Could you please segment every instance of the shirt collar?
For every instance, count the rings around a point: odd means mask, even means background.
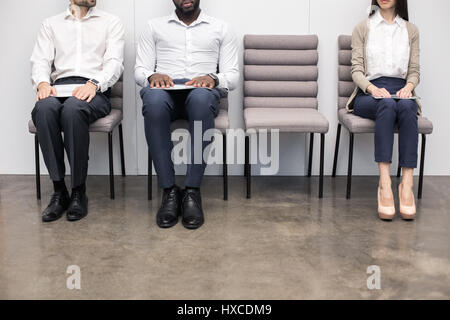
[[[372,18],[372,20],[375,26],[376,26],[382,23],[382,22],[386,22],[384,18],[382,16],[379,9],[377,11],[375,14]],[[397,23],[400,27],[404,27],[405,25],[405,21],[406,20],[402,19],[398,14],[394,20],[394,23]]]
[[[205,23],[210,23],[211,21],[209,16],[205,14],[203,10],[202,9],[198,17],[190,26],[193,26],[204,22]],[[178,17],[178,16],[174,10],[170,16],[168,16],[168,22],[176,22],[185,25]]]
[[[84,18],[82,19],[87,19],[91,17],[98,17],[102,16],[102,12],[95,7],[91,7],[88,12]],[[66,8],[68,9],[65,12],[65,18],[72,17],[74,17],[71,12],[70,8]]]

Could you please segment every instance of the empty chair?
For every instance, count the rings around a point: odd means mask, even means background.
[[[244,40],[244,117],[246,130],[278,129],[282,132],[310,133],[310,145],[308,171],[308,176],[311,176],[313,153],[313,141],[315,133],[320,133],[321,139],[319,198],[323,197],[323,168],[325,135],[328,131],[329,125],[328,121],[318,110],[317,94],[318,90],[318,50],[318,37],[314,35],[245,35]],[[247,178],[247,198],[251,198],[251,167],[249,159],[249,137],[246,136],[246,157],[245,174]]]
[[[109,115],[96,121],[90,125],[89,131],[92,132],[108,133],[109,164],[110,190],[110,198],[115,199],[114,179],[113,150],[112,133],[118,126],[119,130],[120,151],[122,176],[125,176],[125,161],[124,157],[123,134],[122,126],[123,114],[123,79],[121,78],[112,88],[110,97],[111,107],[111,111]],[[28,124],[30,133],[35,135],[35,154],[36,176],[36,182],[37,198],[41,199],[40,178],[40,169],[39,146],[39,142],[35,126],[31,119]]]
[[[352,176],[354,140],[355,134],[375,133],[375,122],[371,120],[362,118],[347,111],[346,106],[348,100],[352,94],[355,88],[352,78],[351,71],[351,59],[352,53],[351,40],[351,36],[347,35],[341,35],[338,39],[338,52],[339,68],[338,72],[339,76],[338,87],[338,118],[339,122],[337,132],[333,170],[332,177],[336,176],[341,130],[343,125],[350,133],[347,181],[347,190],[346,195],[348,200],[351,196],[351,186]],[[426,135],[433,133],[433,126],[432,122],[423,116],[418,116],[418,123],[419,133],[422,137],[422,144],[420,160],[420,170],[418,192],[418,198],[422,199],[423,179],[426,142]],[[400,166],[397,175],[400,176]]]

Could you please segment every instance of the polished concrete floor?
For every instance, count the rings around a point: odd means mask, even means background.
[[[48,201],[52,185],[43,177],[43,201],[36,201],[33,176],[0,176],[0,299],[329,299],[450,299],[450,177],[425,177],[424,200],[418,202],[418,220],[407,223],[398,218],[391,222],[383,222],[377,218],[375,197],[377,181],[376,177],[354,177],[353,200],[345,200],[345,178],[325,178],[325,197],[321,201],[317,197],[318,178],[288,177],[253,178],[253,199],[244,199],[244,178],[230,177],[230,198],[228,202],[222,200],[222,180],[218,177],[205,177],[203,189],[203,200],[207,223],[197,231],[185,230],[180,223],[172,229],[162,230],[155,225],[155,216],[161,196],[154,191],[156,201],[146,201],[146,177],[116,177],[116,201],[109,200],[108,177],[90,177],[88,187],[90,215],[76,224],[62,219],[49,225],[41,223],[40,216]],[[78,265],[81,270],[81,290],[69,290],[66,286],[68,265]],[[367,267],[378,265],[381,271],[381,290],[367,290]]]

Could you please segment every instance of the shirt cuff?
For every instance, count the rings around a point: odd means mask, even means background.
[[[51,84],[51,82],[49,78],[45,77],[39,77],[41,78],[37,78],[36,82],[35,80],[34,90],[37,91],[39,84],[43,82],[47,82],[47,83]]]
[[[218,84],[217,88],[225,89],[225,90],[229,91],[228,84],[228,82],[224,74],[220,74],[220,72],[217,76],[219,80],[219,84]]]

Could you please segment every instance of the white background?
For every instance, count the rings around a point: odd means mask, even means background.
[[[330,120],[330,131],[326,138],[325,173],[330,174],[332,165],[337,122],[336,106],[337,96],[337,37],[341,34],[351,34],[353,27],[366,16],[370,0],[245,0],[201,0],[201,6],[207,14],[228,21],[237,33],[241,46],[240,62],[242,66],[242,38],[244,34],[317,34],[319,38],[319,109]],[[2,1],[0,5],[0,38],[1,42],[0,81],[0,174],[34,174],[34,138],[28,133],[27,125],[34,102],[34,94],[31,87],[29,59],[41,21],[66,9],[69,0],[24,0],[20,1]],[[450,4],[449,0],[434,0],[430,1],[410,0],[410,20],[418,26],[421,32],[422,72],[422,81],[417,94],[423,98],[424,112],[434,123],[435,131],[428,141],[425,174],[430,175],[450,175],[450,170],[450,131],[449,126],[450,112],[448,95],[450,68],[448,61],[450,54],[449,20]],[[127,174],[147,174],[147,151],[143,129],[140,98],[133,77],[136,42],[148,19],[169,14],[173,9],[172,0],[98,0],[98,7],[121,17],[126,29],[125,89],[124,93],[125,109],[124,132]],[[307,140],[304,134],[285,134],[281,136],[280,163],[280,175],[305,175],[305,169]],[[356,175],[377,174],[377,167],[373,160],[373,135],[358,135],[356,139],[354,169]],[[89,174],[108,174],[107,150],[107,136],[103,134],[91,134],[90,165]],[[238,89],[230,94],[230,111],[232,128],[243,127],[242,104],[242,83]],[[343,129],[338,174],[345,174],[347,157],[348,133]],[[118,136],[115,131],[115,169],[119,174]],[[314,173],[318,174],[319,139],[316,137]],[[232,166],[229,174],[242,174],[242,166]],[[220,168],[209,167],[206,174],[220,174]],[[177,173],[183,174],[183,168],[177,168]],[[394,164],[398,157],[395,151]]]

